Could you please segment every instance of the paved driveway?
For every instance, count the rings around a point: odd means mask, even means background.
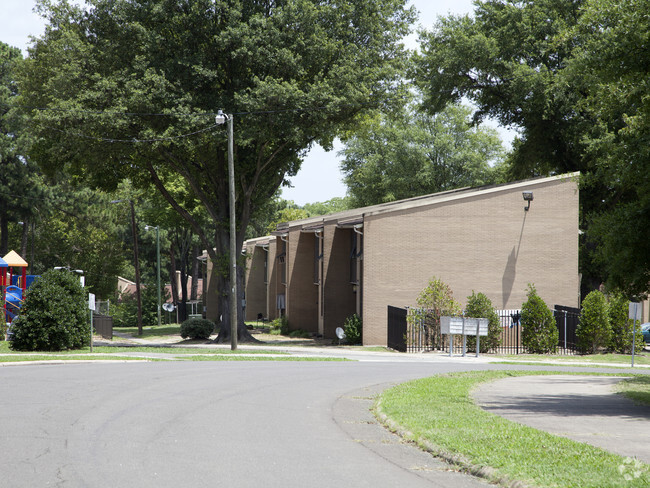
[[[536,376],[510,377],[484,384],[474,392],[474,400],[485,409],[506,418],[532,427],[593,445],[624,456],[635,457],[650,465],[650,406],[635,403],[623,396],[615,394],[614,387],[623,377],[546,375]]]
[[[466,363],[314,362],[181,362],[167,363],[47,365],[0,368],[0,406],[3,418],[0,433],[0,485],[13,488],[54,486],[73,487],[284,487],[469,487],[487,486],[482,481],[447,471],[445,467],[387,434],[366,415],[371,393],[366,387],[472,367]]]

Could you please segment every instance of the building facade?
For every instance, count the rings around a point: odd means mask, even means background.
[[[356,313],[363,318],[363,344],[368,345],[385,345],[387,340],[387,306],[415,306],[418,295],[434,276],[449,284],[456,300],[464,304],[473,291],[485,293],[499,309],[518,309],[526,299],[527,284],[532,283],[548,305],[578,306],[580,285],[578,268],[579,206],[578,173],[475,189],[461,189],[281,224],[273,235],[247,241],[245,247],[247,262],[245,283],[246,301],[246,320],[255,320],[260,314],[269,320],[285,314],[291,329],[302,329],[331,339],[349,316]]]

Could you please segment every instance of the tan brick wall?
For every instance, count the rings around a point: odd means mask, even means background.
[[[314,284],[314,242],[316,238],[314,233],[303,233],[298,229],[289,232],[288,241],[288,275],[287,298],[287,314],[290,329],[294,330],[298,329],[318,333],[318,286]]]
[[[268,260],[268,275],[267,298],[266,316],[269,320],[273,320],[278,317],[277,302],[277,293],[284,293],[284,285],[278,284],[277,269],[277,260],[278,238],[271,238],[269,243]],[[277,290],[279,289],[283,290],[280,292]]]
[[[549,306],[558,305],[578,306],[579,287],[578,270],[578,191],[575,180],[558,179],[514,188],[508,187],[430,206],[395,212],[366,216],[364,220],[364,344],[386,344],[387,306],[414,306],[418,295],[432,277],[438,277],[450,285],[457,300],[464,304],[473,290],[485,293],[497,308],[519,308],[526,298],[527,283],[534,283],[540,295]],[[529,211],[524,211],[525,204],[521,194],[525,190],[533,190],[534,198]]]
[[[335,338],[335,329],[343,326],[345,319],[356,312],[356,298],[353,286],[350,282],[350,258],[352,229],[344,229],[336,228],[336,223],[324,227],[324,254],[325,258],[324,267],[325,304],[324,311],[324,338]]]
[[[267,286],[264,279],[265,271],[265,262],[267,258],[267,252],[262,247],[250,244],[246,246],[247,253],[246,266],[246,279],[245,283],[246,301],[246,311],[245,320],[250,321],[256,321],[259,312],[265,317],[267,316]]]

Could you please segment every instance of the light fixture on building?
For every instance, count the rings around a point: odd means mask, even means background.
[[[527,203],[527,206],[523,208],[527,211],[528,211],[530,207],[530,202],[533,201],[533,192],[531,191],[524,191],[522,193],[524,201],[528,202]]]

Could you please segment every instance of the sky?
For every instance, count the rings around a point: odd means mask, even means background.
[[[346,190],[339,167],[341,158],[336,153],[342,149],[342,145],[337,141],[332,151],[326,152],[319,146],[314,146],[306,157],[298,174],[290,179],[292,188],[283,188],[282,198],[293,201],[299,205],[326,201],[332,198],[345,196]],[[21,48],[26,56],[26,48],[29,43],[29,36],[40,36],[44,30],[44,22],[33,10],[36,0],[0,0],[0,41]],[[473,8],[471,0],[410,0],[410,4],[419,11],[418,27],[431,28],[438,17],[450,14],[462,14],[471,12]],[[408,48],[417,49],[416,35],[412,34],[405,42]]]

